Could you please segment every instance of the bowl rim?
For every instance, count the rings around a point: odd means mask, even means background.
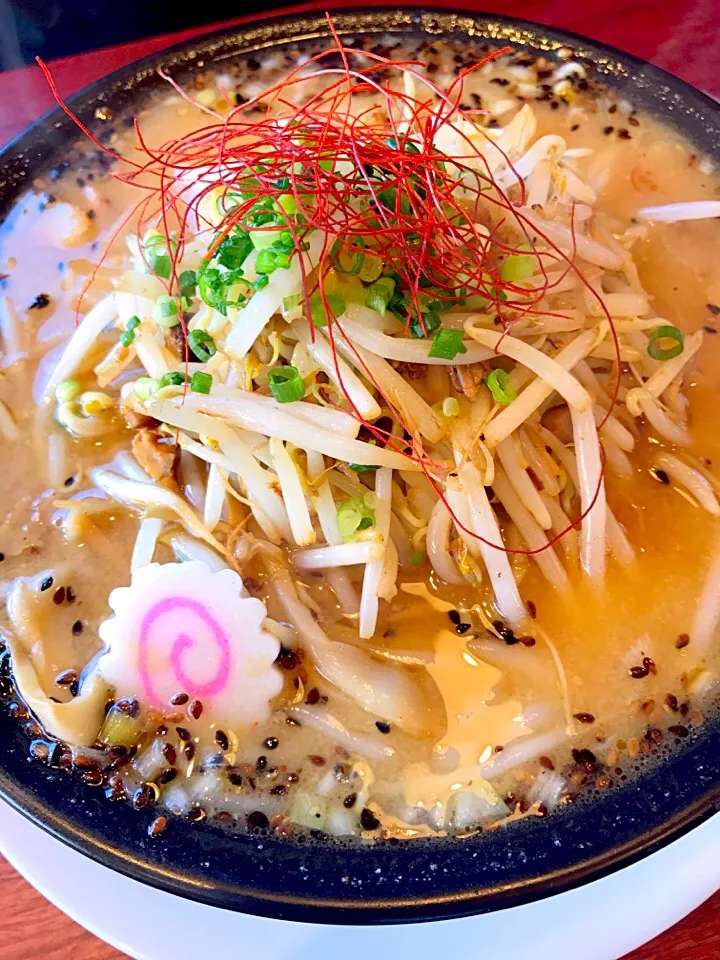
[[[0,755],[0,796],[51,835],[109,868],[178,896],[255,915],[308,922],[368,924],[412,922],[468,916],[540,899],[603,877],[638,860],[697,826],[720,806],[720,728],[708,723],[668,762],[592,802],[536,822],[525,821],[471,841],[413,841],[404,846],[306,846],[250,836],[229,836],[217,827],[171,822],[168,832],[152,842],[146,834],[147,820],[124,804],[113,804],[92,792],[75,777],[27,762],[25,734],[2,710],[0,724],[5,749]],[[497,43],[507,38],[536,52],[568,47],[614,88],[631,92],[645,110],[677,128],[706,152],[720,154],[720,105],[702,92],[643,60],[576,34],[517,18],[460,9],[381,5],[331,9],[339,33],[358,33],[375,23],[374,33],[425,34],[429,39],[476,30],[473,38]],[[298,39],[309,40],[323,34],[324,11],[301,9],[212,31],[141,58],[86,86],[67,101],[82,118],[90,118],[97,104],[114,102],[151,90],[158,65],[182,72],[205,58],[238,56]],[[0,214],[30,182],[34,171],[48,166],[61,145],[78,140],[74,125],[55,107],[0,149]],[[468,871],[464,861],[493,857],[484,873]],[[226,861],[230,843],[233,855],[246,867],[244,876]]]

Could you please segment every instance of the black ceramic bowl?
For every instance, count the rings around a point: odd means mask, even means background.
[[[175,894],[222,907],[272,917],[326,923],[392,923],[447,918],[485,912],[551,895],[621,868],[691,829],[714,811],[720,798],[720,728],[709,722],[670,759],[616,789],[542,819],[533,817],[475,839],[344,846],[300,843],[246,835],[230,835],[215,826],[176,820],[158,840],[147,837],[149,817],[123,804],[113,804],[74,777],[27,760],[27,739],[3,709],[0,713],[0,792],[13,806],[56,837],[112,869]],[[720,155],[720,108],[713,101],[680,81],[632,57],[584,39],[530,23],[481,15],[428,10],[376,9],[338,12],[333,19],[340,35],[368,36],[386,33],[435,40],[442,37],[482,39],[551,55],[565,46],[596,75],[646,111],[675,126],[703,152]],[[117,113],[141,104],[159,85],[157,67],[182,80],[210,66],[301,40],[330,36],[324,15],[308,12],[217,33],[142,60],[90,86],[70,101],[83,122],[93,127],[96,108],[108,105]],[[0,216],[35,176],[59,167],[79,135],[70,121],[57,109],[34,125],[0,153]]]

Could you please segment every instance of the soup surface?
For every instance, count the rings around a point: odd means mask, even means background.
[[[718,377],[720,182],[712,164],[676,135],[595,83],[565,50],[551,60],[442,42],[413,48],[391,39],[372,48],[306,46],[201,76],[157,96],[133,119],[98,114],[106,129],[23,196],[0,228],[0,419],[5,457],[0,483],[4,634],[15,680],[10,708],[29,730],[31,753],[147,810],[151,835],[160,835],[172,814],[290,835],[299,830],[363,838],[468,833],[570,803],[582,789],[612,789],[640,759],[677,746],[702,722],[716,683],[716,636],[720,612]]]

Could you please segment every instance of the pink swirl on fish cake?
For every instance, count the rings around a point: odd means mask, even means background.
[[[162,696],[156,692],[149,666],[149,655],[152,641],[151,632],[160,618],[179,609],[185,608],[200,619],[211,633],[220,655],[216,671],[212,678],[204,682],[198,682],[188,675],[183,664],[183,657],[197,642],[187,633],[181,630],[173,641],[169,657],[170,666],[177,681],[177,689],[197,698],[212,698],[222,693],[226,687],[230,676],[231,660],[231,650],[229,638],[206,607],[201,603],[190,598],[177,596],[164,598],[152,606],[144,616],[140,629],[138,654],[139,660],[139,673],[144,692],[149,702],[161,709],[166,706]]]

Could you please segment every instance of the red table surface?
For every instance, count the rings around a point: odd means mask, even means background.
[[[464,5],[492,12],[522,17],[586,35],[647,59],[720,99],[720,73],[717,69],[720,46],[720,2],[716,0],[588,0],[491,0],[481,3],[465,0]],[[5,862],[0,861],[0,960],[100,960],[122,957],[52,907]],[[252,19],[245,17],[226,23],[191,29],[58,60],[50,63],[60,94],[65,97],[120,66],[168,46],[219,27]],[[628,960],[717,960],[720,956],[720,899],[719,893],[682,922],[651,943],[629,955]],[[0,144],[7,141],[54,104],[39,70],[34,66],[0,74]],[[276,11],[326,8],[321,1]],[[334,0],[333,8],[362,5]],[[433,6],[454,7],[448,0],[434,0]],[[384,4],[365,0],[364,6]]]

